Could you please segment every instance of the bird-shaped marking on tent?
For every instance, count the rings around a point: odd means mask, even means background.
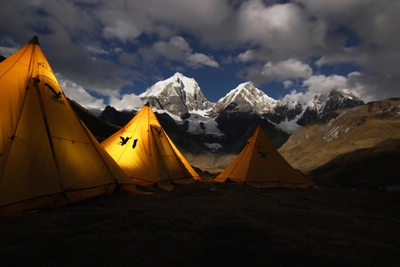
[[[125,138],[122,136],[120,136],[121,141],[120,142],[121,147],[122,146],[126,144],[130,138],[131,137],[125,137]]]
[[[32,79],[35,85],[38,85],[36,84],[40,83],[40,79],[37,77],[33,77]]]
[[[258,152],[261,156],[261,158],[268,158],[268,154],[267,156],[268,152],[269,151],[264,152],[258,151]]]
[[[136,147],[138,139],[135,139],[132,146],[133,149]]]
[[[161,130],[159,130],[156,128],[154,128],[158,135],[159,136],[161,136]]]
[[[61,98],[62,94],[61,92],[58,92],[52,87],[47,83],[43,84],[46,86],[52,91],[53,95],[54,98],[57,99]]]

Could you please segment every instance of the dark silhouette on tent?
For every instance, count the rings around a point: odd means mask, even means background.
[[[161,130],[159,130],[156,128],[153,129],[157,132],[158,136],[161,136]]]
[[[121,136],[120,137],[121,141],[120,142],[121,146],[125,145],[128,141],[130,138],[130,137],[123,138],[125,137]]]
[[[53,93],[53,97],[55,97],[57,99],[61,98],[62,93],[60,92],[56,92],[56,90],[48,84],[47,83],[43,84],[48,87],[52,92]],[[40,83],[40,80],[39,81]]]
[[[138,139],[135,139],[133,144],[132,147],[134,149],[136,147]]]

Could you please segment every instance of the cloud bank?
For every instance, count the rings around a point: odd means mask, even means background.
[[[0,9],[0,54],[7,56],[23,45],[34,35],[38,35],[43,49],[55,72],[62,74],[61,82],[69,96],[88,105],[99,106],[120,101],[136,103],[133,95],[139,94],[158,80],[168,78],[168,74],[176,70],[199,74],[202,78],[218,72],[220,80],[251,81],[267,93],[273,91],[283,99],[306,98],[311,94],[325,91],[335,86],[351,90],[365,101],[379,100],[399,95],[400,70],[397,66],[400,59],[400,16],[400,1],[350,0],[342,1],[314,0],[293,0],[289,1],[259,0],[238,1],[234,0],[157,0],[115,1],[97,0],[37,0],[33,1],[17,0],[5,0],[3,4],[6,8]],[[211,79],[204,78],[205,84],[199,84],[207,97],[221,90],[227,93],[231,88],[223,88]],[[272,88],[277,83],[282,86]]]

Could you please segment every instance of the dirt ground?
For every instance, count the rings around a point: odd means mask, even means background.
[[[47,210],[18,217],[0,219],[0,260],[2,266],[212,266],[400,266],[400,195],[396,193],[337,189],[256,189],[231,183],[219,184],[198,182],[194,184],[177,186],[171,193],[153,188],[154,194],[143,196],[128,196],[117,193],[103,198],[96,198],[55,210]]]

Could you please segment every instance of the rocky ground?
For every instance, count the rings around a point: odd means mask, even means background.
[[[1,266],[134,266],[138,264],[142,266],[352,266],[397,266],[400,261],[400,230],[400,193],[342,189],[256,189],[231,183],[219,184],[208,182],[198,182],[190,185],[177,186],[171,193],[154,188],[148,189],[154,194],[143,196],[131,196],[116,194],[102,198],[96,198],[52,211],[43,211],[13,218],[1,218],[0,250]]]

